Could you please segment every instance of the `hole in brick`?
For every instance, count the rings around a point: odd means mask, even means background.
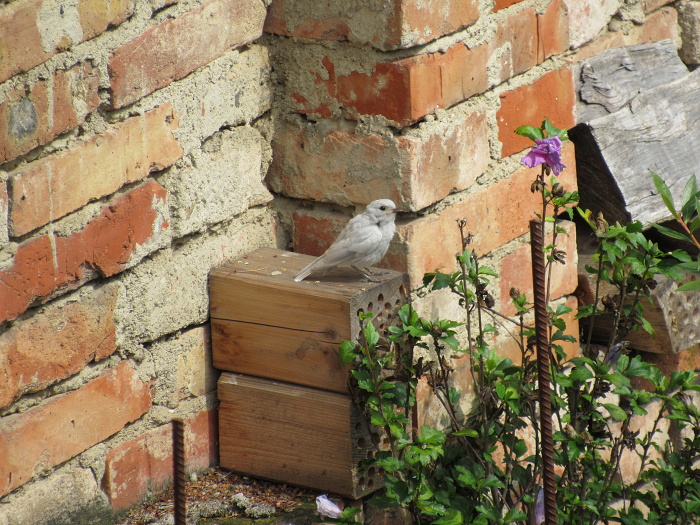
[[[367,445],[366,439],[364,438],[359,438],[357,441],[357,446],[360,448],[365,448]]]
[[[370,478],[374,478],[372,477],[376,476],[376,470],[374,467],[370,467],[367,474]]]
[[[378,475],[383,477],[385,473],[385,472],[384,468],[380,468],[378,471]]]
[[[390,302],[386,302],[384,305],[384,309],[385,309],[387,313],[391,314],[392,308],[392,306]]]
[[[363,426],[364,425],[360,422],[356,422],[355,425],[355,431],[358,432],[362,430]]]
[[[367,306],[367,309],[370,313],[372,311],[374,306],[373,302],[369,302]]]
[[[361,308],[357,310],[356,315],[359,316],[364,313],[364,309]]]
[[[376,453],[374,451],[370,450],[366,452],[366,458],[369,459],[373,459],[376,457]]]
[[[382,303],[384,301],[384,297],[383,294],[379,294],[378,299],[377,297],[377,302],[380,303]]]
[[[372,489],[373,485],[374,485],[374,481],[371,479],[369,479],[367,483],[367,489]]]
[[[408,290],[405,284],[402,284],[399,290],[401,295],[405,297],[408,296]]]

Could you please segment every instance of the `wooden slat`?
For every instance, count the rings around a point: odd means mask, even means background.
[[[320,491],[336,493],[348,497],[357,498],[377,488],[379,480],[357,470],[357,450],[363,451],[368,437],[357,434],[360,426],[355,421],[351,399],[344,395],[237,374],[223,373],[219,381],[220,414],[219,418],[221,466],[243,474],[312,488]]]
[[[212,344],[215,349],[214,356],[214,366],[219,369],[265,377],[339,392],[346,393],[348,369],[340,366],[338,354],[338,348],[340,341],[337,337],[324,337],[324,334],[259,325],[252,325],[235,321],[212,319]]]

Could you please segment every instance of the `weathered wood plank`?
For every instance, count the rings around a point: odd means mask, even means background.
[[[670,215],[654,187],[650,171],[655,171],[665,179],[676,199],[680,199],[683,187],[700,164],[700,69],[669,83],[641,92],[617,112],[582,123],[571,129],[569,135],[576,146],[576,157],[581,205],[595,212],[602,211],[609,222],[639,220],[645,224],[667,220]]]
[[[619,110],[641,92],[667,83],[688,74],[688,70],[679,57],[675,46],[671,40],[661,41],[611,49],[594,56],[577,65],[576,86],[579,97],[576,109],[576,123],[586,122]]]

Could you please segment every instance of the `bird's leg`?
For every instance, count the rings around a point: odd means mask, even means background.
[[[372,282],[379,282],[381,281],[372,277],[372,273],[368,268],[364,269],[364,270],[356,266],[352,266],[353,270],[354,269],[369,281]]]

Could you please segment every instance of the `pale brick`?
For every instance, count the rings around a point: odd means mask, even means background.
[[[120,124],[69,149],[30,163],[15,171],[10,173],[11,225],[11,235],[20,236],[74,211],[91,201],[113,193],[124,185],[143,179],[151,172],[164,169],[181,157],[182,151],[172,133],[178,126],[178,120],[170,104],[165,104],[140,116],[128,118]]]
[[[216,235],[191,236],[171,248],[162,249],[127,272],[120,280],[123,292],[120,296],[116,312],[118,339],[118,345],[151,341],[184,328],[206,322],[209,315],[209,307],[207,287],[209,271],[228,259],[241,256],[259,247],[274,245],[274,229],[272,212],[264,208],[250,210],[219,228]]]
[[[482,111],[466,114],[459,112],[397,137],[382,135],[360,135],[333,124],[289,123],[278,128],[273,146],[273,163],[267,179],[273,190],[291,197],[333,202],[341,205],[366,204],[379,197],[393,199],[402,209],[420,210],[444,198],[450,193],[468,188],[486,169],[490,160],[486,116]]]
[[[265,12],[264,4],[258,0],[210,0],[203,5],[148,29],[140,36],[115,50],[110,56],[108,67],[110,79],[111,104],[113,108],[118,108],[132,103],[156,90],[164,87],[219,57],[232,48],[241,46],[254,40],[261,35]]]
[[[30,318],[11,327],[0,336],[0,408],[5,407],[20,395],[29,392],[34,392],[78,372],[89,362],[102,360],[112,354],[116,348],[116,339],[113,314],[116,303],[117,286],[112,284],[88,294],[81,295],[45,308]]]
[[[93,523],[113,523],[114,516],[90,469],[78,468],[64,468],[47,477],[25,487],[21,492],[7,496],[0,505],[0,525],[29,525]]]
[[[117,432],[127,424],[137,419],[147,412],[151,403],[150,385],[139,380],[137,373],[126,360],[77,390],[51,398],[40,405],[21,413],[11,415],[0,419],[0,495],[4,495],[55,466],[66,461]]]
[[[620,0],[564,0],[568,13],[569,30],[572,48],[578,48],[594,39],[601,33],[605,31],[608,23],[613,16],[624,3]]]
[[[151,348],[154,362],[158,372],[154,402],[160,405],[176,408],[182,400],[193,397],[198,397],[215,390],[218,373],[212,364],[211,341],[209,325],[188,330],[169,339],[155,343]]]
[[[461,242],[456,220],[467,218],[466,230],[474,236],[470,249],[474,249],[480,257],[485,255],[526,233],[529,229],[529,222],[541,208],[541,195],[530,191],[530,187],[540,168],[521,168],[508,177],[471,195],[459,202],[447,206],[438,213],[431,214],[397,226],[397,235],[382,263],[393,269],[409,273],[413,285],[420,285],[424,273],[436,271],[453,272],[456,264],[454,256],[460,249]],[[568,142],[564,145],[562,160],[567,167],[558,179],[567,191],[576,191],[574,145]]]
[[[265,31],[269,33],[313,39],[347,41],[372,45],[383,50],[410,47],[425,44],[444,35],[457,31],[474,23],[479,18],[478,3],[472,0],[459,1],[433,0],[428,3],[418,0],[402,0],[379,3],[345,3],[341,9],[332,2],[317,2],[313,0],[273,0],[265,24]]]

